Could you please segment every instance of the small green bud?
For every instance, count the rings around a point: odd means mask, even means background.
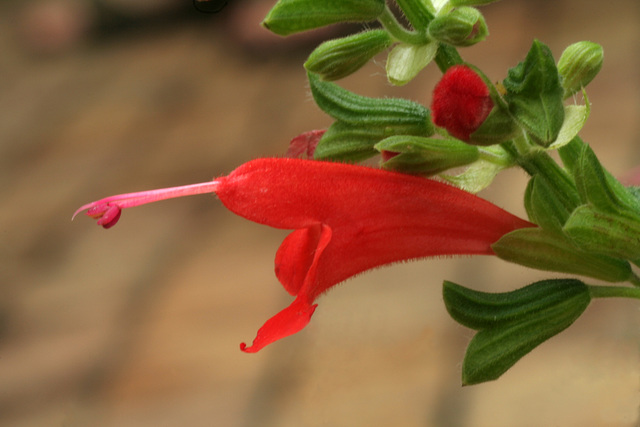
[[[484,40],[488,35],[488,29],[485,21],[480,11],[472,7],[460,7],[447,14],[439,16],[432,20],[428,28],[429,35],[440,42],[460,47],[470,46]]]
[[[506,261],[545,271],[552,271],[586,276],[610,282],[620,282],[628,280],[632,273],[629,263],[621,259],[603,254],[590,252],[579,248],[564,234],[539,228],[524,228],[509,233],[493,244],[492,248],[498,257]],[[566,234],[566,228],[571,220],[570,218],[564,228]]]
[[[382,153],[382,167],[386,169],[395,170],[406,173],[426,175],[433,175],[455,167],[467,165],[479,159],[479,151],[477,147],[469,145],[455,139],[440,139],[401,135],[386,138],[373,147]]]
[[[604,54],[602,46],[596,43],[586,41],[582,41],[573,44],[567,47],[562,54],[557,65],[559,73],[561,77],[561,83],[564,90],[564,98],[570,97],[588,84],[598,73],[602,67],[603,63]]]
[[[266,16],[263,22],[263,26],[275,33],[281,35],[287,35],[341,22],[364,22],[376,20],[383,12],[385,8],[385,0],[279,0]]]
[[[377,54],[392,44],[392,40],[386,30],[371,30],[346,37],[328,41],[323,43],[314,50],[304,64],[305,68],[309,71],[318,74],[323,80],[328,81],[340,79],[349,75],[356,71],[364,65]]]

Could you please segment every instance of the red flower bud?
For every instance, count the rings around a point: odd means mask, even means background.
[[[469,141],[471,134],[479,128],[491,111],[494,105],[490,95],[489,89],[481,77],[469,67],[464,65],[457,65],[448,69],[434,89],[432,103],[432,118],[435,125],[445,128],[452,136],[464,141]]]

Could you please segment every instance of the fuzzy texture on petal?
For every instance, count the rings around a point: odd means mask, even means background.
[[[434,89],[431,108],[433,121],[436,125],[444,128],[453,136],[464,141],[469,141],[471,134],[480,127],[491,111],[494,105],[488,87],[479,75],[469,67],[462,65],[456,65],[448,69]]]
[[[243,351],[253,352],[276,340],[297,332],[307,324],[316,306],[312,304],[318,296],[331,287],[355,275],[376,267],[401,261],[440,255],[479,254],[492,255],[491,244],[510,231],[533,225],[476,196],[444,183],[394,172],[347,164],[294,159],[267,159],[254,160],[241,166],[225,177],[219,178],[216,193],[224,205],[233,212],[252,221],[277,228],[294,230],[283,242],[276,255],[276,275],[288,292],[296,297],[294,303],[268,321],[260,330],[252,347],[242,346]]]

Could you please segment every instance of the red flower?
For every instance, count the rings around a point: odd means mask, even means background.
[[[469,141],[471,134],[478,129],[485,120],[494,106],[487,85],[477,73],[469,67],[464,65],[456,65],[448,69],[434,89],[431,108],[433,122],[438,126],[443,127],[453,136],[464,141]]]
[[[259,331],[251,346],[241,345],[243,352],[256,352],[272,342],[300,331],[309,321],[316,307],[315,300],[329,288],[357,274],[376,267],[400,261],[439,255],[476,254],[493,255],[491,244],[510,231],[533,225],[474,195],[440,182],[393,172],[348,164],[292,159],[271,159],[256,159],[241,166],[228,175],[203,184],[115,196],[83,206],[76,213],[88,209],[87,214],[99,218],[102,212],[112,218],[103,226],[112,226],[122,208],[183,195],[214,192],[229,210],[252,221],[277,228],[295,230],[285,238],[276,254],[275,263],[276,275],[286,290],[296,297],[292,304],[267,321]]]

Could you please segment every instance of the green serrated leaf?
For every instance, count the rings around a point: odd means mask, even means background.
[[[552,150],[561,148],[567,144],[577,136],[579,132],[585,124],[590,114],[590,106],[586,95],[583,91],[586,103],[585,105],[570,105],[565,107],[564,120],[562,127],[561,127],[556,140],[549,145],[548,149]]]
[[[564,120],[563,91],[554,59],[549,48],[539,41],[535,40],[524,62],[509,70],[507,78],[503,82],[507,92],[505,96],[511,113],[538,145],[546,147],[556,140]]]

